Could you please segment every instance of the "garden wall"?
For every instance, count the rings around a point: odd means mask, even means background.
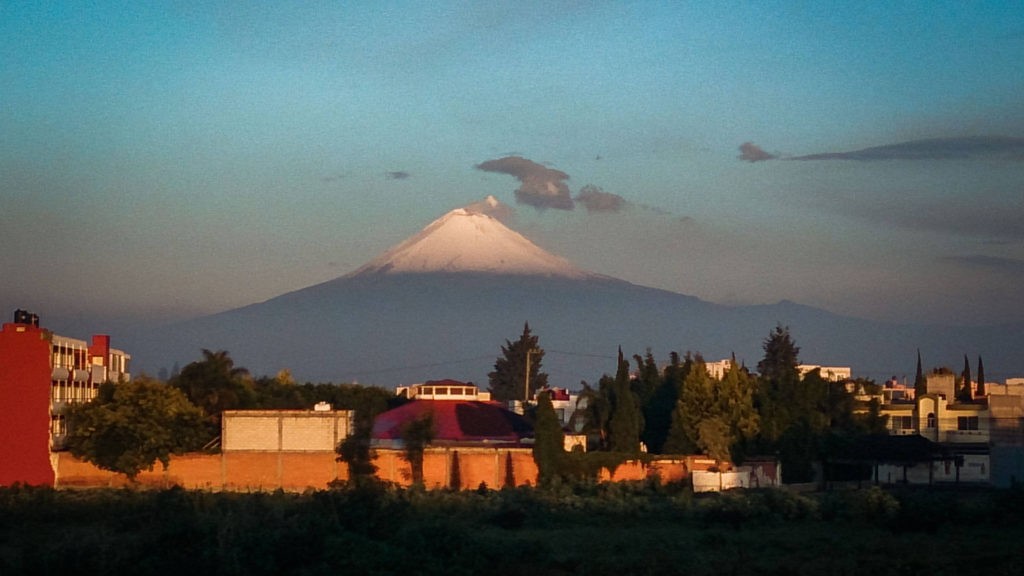
[[[136,478],[139,485],[156,487],[179,486],[190,489],[245,491],[325,489],[334,480],[348,480],[347,465],[337,461],[335,452],[225,452],[217,454],[189,454],[172,457],[166,471],[158,462],[153,471],[144,471]],[[483,484],[491,488],[501,488],[510,480],[515,486],[536,484],[537,471],[530,448],[443,447],[427,449],[424,458],[424,485],[430,489],[451,487],[457,460],[459,488],[474,489]],[[56,479],[55,484],[59,488],[121,486],[128,484],[125,476],[102,470],[89,463],[77,459],[67,452],[55,452],[51,458]],[[599,479],[605,481],[642,480],[656,475],[665,482],[684,480],[696,464],[694,457],[645,463],[634,461],[623,463],[613,471],[603,470]],[[375,461],[380,479],[402,485],[411,485],[411,469],[399,450],[378,450]]]

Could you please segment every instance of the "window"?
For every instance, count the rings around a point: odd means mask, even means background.
[[[958,431],[975,431],[979,429],[979,418],[976,416],[962,416],[957,419]]]
[[[892,430],[913,430],[913,420],[911,416],[891,416],[890,418]]]
[[[935,428],[936,426],[936,417],[934,413],[929,413],[927,416],[927,422],[926,427],[929,428]]]

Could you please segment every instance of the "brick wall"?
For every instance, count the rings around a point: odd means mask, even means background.
[[[142,486],[165,487],[177,485],[190,489],[249,491],[271,490],[302,491],[308,489],[325,489],[333,480],[347,480],[347,465],[337,461],[334,452],[226,451],[219,454],[190,454],[172,457],[166,472],[158,462],[153,471],[143,472],[136,479]],[[529,448],[429,447],[424,456],[424,484],[429,489],[446,488],[450,485],[455,452],[457,453],[461,489],[476,489],[482,484],[493,489],[503,488],[509,461],[515,485],[536,484],[537,470]],[[53,453],[53,467],[56,473],[58,487],[86,487],[125,486],[127,482],[124,476],[101,470],[64,452]],[[642,480],[656,475],[666,482],[684,479],[692,468],[687,459],[656,461],[646,465],[639,462],[625,462],[613,471],[603,470],[599,479],[606,481]],[[411,469],[399,450],[377,450],[378,478],[406,486],[411,483]]]

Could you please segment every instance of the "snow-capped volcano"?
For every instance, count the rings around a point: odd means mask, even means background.
[[[449,212],[431,223],[418,233],[382,254],[351,274],[356,276],[380,273],[433,273],[470,272],[494,274],[535,275],[581,278],[591,275],[571,265],[566,259],[545,251],[523,236],[507,227],[490,214],[499,213],[504,206],[490,195],[486,200]]]

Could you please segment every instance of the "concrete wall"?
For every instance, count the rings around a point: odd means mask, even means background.
[[[321,411],[278,410],[274,411],[224,411],[222,421],[222,449],[226,452],[251,451],[334,452],[337,445],[348,436],[352,419],[352,411]]]

